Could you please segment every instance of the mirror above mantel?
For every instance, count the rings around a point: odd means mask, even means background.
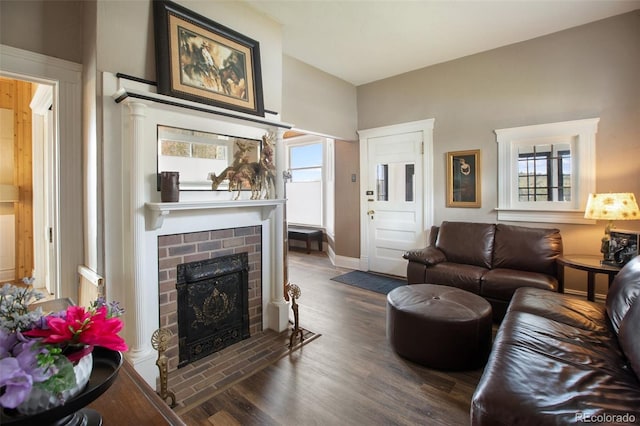
[[[197,191],[228,190],[228,181],[222,180],[214,189],[212,178],[221,175],[226,168],[236,163],[251,163],[260,161],[261,140],[243,138],[220,134],[180,128],[162,125],[157,125],[157,167],[158,177],[162,171],[179,172],[180,191]],[[160,178],[156,189],[160,190]]]

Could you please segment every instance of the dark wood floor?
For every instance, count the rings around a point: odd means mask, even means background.
[[[181,416],[188,425],[382,425],[469,425],[470,400],[481,374],[481,370],[466,372],[440,372],[416,365],[397,356],[389,346],[385,336],[385,296],[332,281],[329,279],[346,271],[333,267],[324,254],[292,252],[289,258],[289,281],[300,286],[302,294],[298,301],[301,326],[323,335],[299,350],[241,382]]]

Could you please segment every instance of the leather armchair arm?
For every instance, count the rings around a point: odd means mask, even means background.
[[[443,262],[447,261],[445,254],[440,250],[432,246],[427,247],[422,249],[416,249],[408,251],[403,254],[403,258],[413,262],[416,262],[424,264],[428,266],[434,265]]]

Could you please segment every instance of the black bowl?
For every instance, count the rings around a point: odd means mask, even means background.
[[[93,355],[93,367],[90,378],[84,390],[63,405],[32,415],[23,415],[14,410],[0,410],[0,425],[71,425],[83,423],[81,419],[85,418],[85,424],[101,424],[101,418],[98,413],[93,410],[80,413],[82,409],[103,394],[115,381],[124,358],[120,352],[94,346]]]

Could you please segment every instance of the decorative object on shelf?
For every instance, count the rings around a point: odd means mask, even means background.
[[[601,194],[589,194],[584,216],[586,219],[607,220],[608,222],[601,240],[601,252],[605,261],[610,262],[615,262],[614,253],[610,248],[611,236],[610,237],[611,230],[615,228],[613,221],[624,220],[640,220],[640,211],[635,197],[633,193],[603,193]]]
[[[3,420],[23,415],[30,416],[64,405],[84,390],[91,374],[94,363],[92,352],[99,346],[115,351],[127,350],[127,345],[118,334],[123,325],[119,316],[125,311],[115,302],[108,304],[102,299],[93,302],[90,307],[69,306],[63,311],[44,314],[41,305],[32,310],[29,304],[44,297],[30,287],[21,287],[5,284],[0,290],[0,403]]]
[[[291,299],[291,306],[294,316],[294,326],[290,337],[289,348],[293,348],[293,344],[295,340],[298,335],[300,336],[300,343],[302,343],[304,339],[303,332],[299,325],[299,309],[296,300],[298,298],[301,296],[301,292],[300,288],[296,284],[288,283],[286,287],[288,295]]]
[[[158,358],[155,364],[158,366],[160,377],[160,392],[157,392],[160,397],[166,402],[169,397],[172,403],[168,405],[172,408],[176,406],[176,398],[174,393],[168,390],[168,357],[163,353],[167,350],[169,338],[173,335],[169,329],[159,328],[153,334],[151,340],[153,348],[158,351]]]
[[[447,152],[447,194],[446,207],[472,207],[477,208],[481,207],[480,150],[469,150],[469,151]]]
[[[181,128],[164,125],[157,125],[158,135],[157,139],[158,147],[157,163],[158,177],[157,188],[159,192],[161,188],[160,171],[175,171],[180,173],[180,191],[212,191],[212,176],[218,174],[219,184],[225,179],[221,172],[226,168],[232,165],[236,167],[242,163],[259,163],[262,139],[253,139],[198,130]],[[226,186],[216,188],[220,190],[229,190]],[[250,190],[247,184],[242,190]]]
[[[179,172],[169,171],[161,171],[161,202],[179,202]]]
[[[260,154],[260,160],[257,162],[246,162],[244,154],[247,151],[242,149],[242,145],[240,145],[234,156],[234,162],[217,176],[214,172],[209,173],[208,179],[212,181],[212,189],[216,190],[223,181],[228,180],[228,188],[230,192],[238,191],[233,200],[239,200],[242,190],[248,186],[251,190],[251,200],[275,198],[275,170],[273,141],[274,137],[272,133],[268,133],[263,138],[263,145]],[[241,142],[236,142],[237,146]]]
[[[175,3],[165,0],[153,1],[158,89],[160,93],[167,95],[256,115],[264,116],[259,44],[258,42]]]
[[[261,192],[264,191],[264,199],[273,199],[277,198],[275,187],[275,174],[276,170],[275,159],[275,136],[273,132],[269,132],[263,136],[263,144],[260,159],[260,169]]]
[[[609,248],[608,257],[612,260],[603,260],[602,263],[608,265],[621,267],[628,263],[631,259],[639,254],[639,248],[640,232],[619,230],[610,230],[610,239],[608,247]]]

